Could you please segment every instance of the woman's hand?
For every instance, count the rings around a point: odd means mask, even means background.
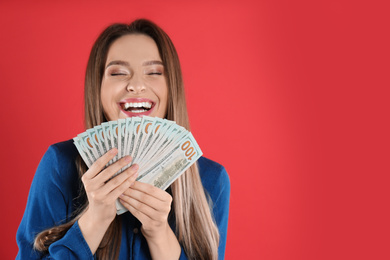
[[[172,196],[168,193],[152,185],[136,181],[133,185],[124,192],[120,197],[121,202],[142,224],[141,230],[148,243],[151,255],[153,259],[178,259],[180,255],[181,249],[176,237],[168,223],[168,216],[171,210]]]
[[[133,184],[137,176],[138,165],[133,165],[117,176],[113,177],[114,174],[131,162],[131,157],[127,156],[119,160],[105,169],[104,168],[107,163],[113,158],[114,158],[118,151],[114,148],[98,159],[81,178],[86,192],[89,204],[87,209],[79,220],[79,225],[85,239],[90,247],[93,254],[96,251],[108,227],[116,216],[116,207],[115,202],[118,197]]]

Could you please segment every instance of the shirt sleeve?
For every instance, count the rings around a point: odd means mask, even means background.
[[[213,203],[213,211],[215,220],[219,230],[220,236],[218,251],[218,259],[224,259],[227,238],[228,218],[229,214],[230,192],[230,182],[229,177],[224,167],[221,167],[219,177],[217,182],[215,186],[218,195]]]
[[[93,259],[93,256],[82,234],[77,222],[72,226],[62,238],[50,245],[49,250],[49,254],[44,255],[33,248],[34,240],[38,233],[48,228],[68,222],[73,209],[72,202],[73,204],[74,185],[77,181],[75,170],[68,165],[74,164],[74,160],[70,159],[55,146],[50,146],[40,162],[31,185],[26,207],[21,223],[16,234],[16,238],[19,249],[16,259]]]

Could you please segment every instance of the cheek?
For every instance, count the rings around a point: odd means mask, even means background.
[[[167,111],[168,101],[168,89],[166,88],[165,90],[160,92],[160,99],[161,107],[164,111],[164,113],[165,115]]]
[[[160,99],[162,100],[160,100],[164,105],[164,107],[166,107],[168,103],[168,87],[165,81],[164,84],[161,86],[160,91]]]
[[[102,84],[101,91],[100,90],[101,97],[100,97],[103,108],[105,114],[110,117],[113,112],[115,112],[115,103],[113,98],[115,94],[114,91],[116,89],[108,87],[107,84]]]
[[[109,92],[108,94],[107,92],[107,88],[106,88],[102,85],[100,93],[100,97],[102,104],[104,110],[106,110],[108,103]]]
[[[158,85],[154,85],[153,91],[158,98],[159,104],[158,111],[156,115],[155,116],[163,118],[166,116],[168,103],[168,88],[165,82],[160,82],[162,83]]]

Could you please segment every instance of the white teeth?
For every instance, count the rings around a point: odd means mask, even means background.
[[[142,107],[147,108],[151,108],[152,104],[148,102],[132,102],[128,103],[125,103],[124,106],[125,109],[132,108]],[[132,112],[136,112],[137,111],[132,111]],[[140,110],[136,110],[138,111]]]

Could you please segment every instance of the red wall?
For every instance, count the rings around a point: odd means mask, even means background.
[[[163,27],[173,39],[181,58],[187,91],[190,116],[194,135],[206,156],[219,162],[227,168],[231,179],[231,206],[226,259],[390,259],[389,242],[389,111],[389,10],[383,2],[334,0],[320,1],[303,0],[215,1],[66,1],[62,4],[37,0],[33,4],[20,1],[0,1],[0,60],[1,90],[0,115],[2,143],[0,154],[2,169],[0,196],[2,208],[2,233],[0,247],[1,259],[13,259],[17,252],[15,234],[23,213],[31,181],[40,158],[50,144],[72,138],[82,131],[82,95],[84,70],[92,43],[103,28],[113,22],[127,22],[140,17],[150,18]]]

